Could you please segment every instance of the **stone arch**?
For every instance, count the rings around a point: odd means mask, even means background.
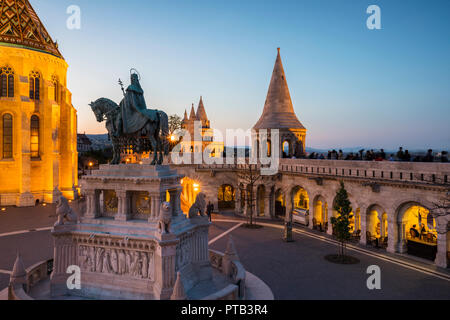
[[[183,212],[187,214],[190,208],[194,203],[197,195],[201,192],[201,185],[200,181],[197,180],[186,176],[181,181],[182,188],[181,199],[181,208]]]
[[[281,153],[283,158],[290,158],[293,152],[293,148],[291,139],[288,137],[283,137],[281,145]]]
[[[310,198],[309,194],[310,194],[303,186],[297,185],[291,189],[291,194],[292,208],[295,209],[297,208],[305,210],[310,210]]]
[[[233,185],[229,184],[222,184],[218,189],[218,196],[217,194],[218,206],[219,210],[228,210],[232,209],[233,210],[235,209],[236,191],[236,190]]]
[[[387,239],[389,234],[388,225],[389,225],[388,220],[387,213],[383,206],[376,204],[372,204],[367,208],[366,215],[366,235],[368,242],[374,241],[380,245],[386,243],[386,237]]]
[[[404,253],[408,252],[408,241],[419,242],[423,241],[423,234],[429,234],[431,238],[430,244],[433,244],[437,239],[437,234],[436,230],[428,228],[427,218],[430,214],[431,216],[430,209],[432,205],[426,201],[418,201],[414,199],[403,201],[396,203],[394,219],[395,226],[392,230],[392,242],[390,245],[390,251]],[[436,225],[435,217],[431,217],[431,221]],[[425,233],[422,233],[421,224],[423,224],[424,230]],[[428,240],[421,244],[427,245]],[[416,229],[418,233],[416,233],[411,229]],[[414,246],[414,242],[410,245]],[[413,250],[413,254],[417,253]],[[431,260],[435,258],[429,257]]]
[[[282,217],[284,218],[286,214],[286,192],[282,188],[278,188],[277,190],[276,188],[274,200],[275,200],[275,216]]]
[[[311,218],[311,224],[312,228],[315,228],[324,231],[325,227],[328,222],[328,204],[326,198],[320,194],[314,197],[312,205],[313,207],[313,212]]]

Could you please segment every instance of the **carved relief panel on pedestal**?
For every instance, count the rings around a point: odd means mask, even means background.
[[[80,245],[78,250],[79,254],[78,259],[81,270],[85,272],[91,272],[124,276],[132,278],[154,280],[154,251],[147,252],[132,250],[125,248],[108,248],[84,245]]]

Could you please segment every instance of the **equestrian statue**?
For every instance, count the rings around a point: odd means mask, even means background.
[[[105,98],[101,98],[90,104],[98,122],[102,122],[106,120],[106,128],[113,146],[113,160],[109,163],[115,165],[120,163],[120,154],[130,149],[137,153],[148,152],[152,151],[154,155],[151,165],[158,165],[162,164],[164,155],[168,155],[169,147],[169,134],[168,117],[166,113],[162,111],[147,109],[143,90],[140,84],[140,77],[136,70],[133,68],[130,72],[131,84],[125,91],[120,78],[119,81],[124,95],[123,99],[118,106],[113,100]]]

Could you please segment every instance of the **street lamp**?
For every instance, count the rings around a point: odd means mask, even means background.
[[[93,161],[89,162],[88,166],[89,164],[90,174],[91,176],[92,172],[93,162],[91,162]]]

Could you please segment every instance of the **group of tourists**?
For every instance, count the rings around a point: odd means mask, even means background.
[[[403,147],[400,147],[397,153],[387,156],[387,155],[383,148],[378,151],[361,149],[357,152],[351,152],[346,154],[341,150],[337,151],[333,150],[328,151],[328,155],[320,154],[316,152],[311,153],[308,157],[308,159],[331,160],[342,160],[365,161],[392,161],[415,162],[448,162],[448,152],[444,151],[434,156],[433,150],[429,149],[425,155],[413,155],[409,153],[409,150],[403,150]]]

